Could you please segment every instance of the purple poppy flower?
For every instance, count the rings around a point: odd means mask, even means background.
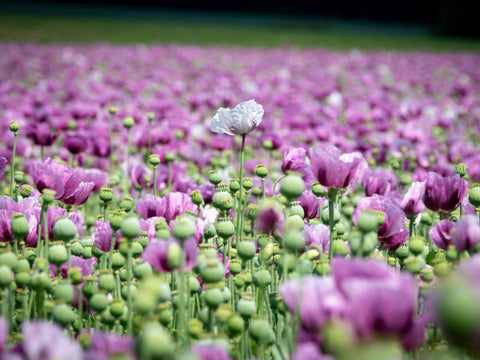
[[[332,360],[333,358],[329,356],[322,354],[317,344],[313,342],[305,342],[297,345],[292,355],[291,360]]]
[[[366,171],[361,179],[361,183],[365,190],[366,196],[371,196],[374,194],[382,195],[386,195],[392,189],[395,187],[395,175],[390,171],[381,168],[374,171]]]
[[[303,329],[313,332],[319,331],[323,326],[327,320],[344,316],[348,311],[347,304],[342,295],[337,289],[334,281],[332,277],[326,277],[309,276],[298,279],[290,280],[285,282],[280,285],[280,293],[288,310],[295,314],[299,315],[301,323]]]
[[[147,245],[142,254],[143,260],[147,262],[159,272],[172,272],[172,268],[169,266],[168,259],[168,253],[169,249],[172,244],[178,244],[178,240],[172,239],[166,240],[154,239]],[[198,249],[196,240],[193,237],[184,241],[183,244],[185,267],[187,271],[193,269],[196,263],[198,255]]]
[[[93,182],[94,186],[92,190],[93,192],[97,192],[103,187],[107,184],[107,174],[103,171],[99,169],[93,168],[91,169],[87,169],[83,170],[83,181],[88,182]]]
[[[277,230],[280,220],[283,219],[283,213],[281,207],[279,207],[277,202],[267,200],[260,205],[258,209],[258,215],[256,220],[255,225],[260,234],[273,234]]]
[[[85,355],[85,359],[106,360],[120,356],[125,357],[126,355],[130,359],[134,359],[134,347],[135,343],[134,339],[126,336],[122,336],[112,333],[107,333],[100,331],[95,331],[91,338],[91,343]]]
[[[452,243],[459,252],[473,250],[476,246],[480,240],[480,224],[479,220],[476,216],[472,215],[466,215],[459,220],[455,225],[452,237]]]
[[[330,238],[330,231],[329,227],[323,224],[306,224],[303,230],[303,233],[305,237],[305,242],[307,246],[312,246],[317,249],[324,254],[328,254],[329,250]]]
[[[411,332],[419,333],[415,316],[415,280],[409,273],[400,273],[390,268],[384,263],[379,261],[358,259],[348,260],[341,258],[336,258],[332,265],[332,273],[339,287],[347,300],[350,311],[348,316],[358,335],[362,337],[367,337],[377,332],[403,336],[411,336]],[[406,345],[416,345],[408,342],[406,337]],[[423,334],[421,340],[419,344],[423,343]]]
[[[79,206],[85,202],[95,186],[94,182],[88,181],[84,181],[84,175],[82,170],[74,170],[71,174],[67,181],[65,183],[65,191],[63,195],[60,200],[65,204],[73,206]]]
[[[133,186],[137,186],[144,189],[150,188],[152,183],[152,171],[140,163],[130,165],[130,181]]]
[[[5,347],[7,341],[8,335],[8,322],[5,318],[1,317],[0,318],[0,355],[1,357],[3,355],[3,351]]]
[[[171,192],[166,195],[162,200],[164,204],[164,214],[160,215],[164,217],[169,222],[175,219],[179,215],[184,214],[188,210],[197,213],[197,205],[193,204],[190,196],[186,194],[178,192]]]
[[[416,216],[422,212],[426,210],[425,204],[423,202],[423,197],[425,189],[425,183],[421,182],[413,182],[410,188],[404,196],[401,203],[401,207],[407,217],[412,217]]]
[[[87,150],[89,143],[89,138],[85,135],[79,132],[78,132],[74,134],[65,134],[63,138],[63,145],[70,153],[75,155],[81,153],[85,152]]]
[[[382,212],[384,216],[384,222],[378,229],[378,240],[382,242],[390,251],[394,251],[406,241],[408,237],[408,229],[404,226],[407,220],[402,209],[390,198],[374,194],[373,196],[359,199],[356,209],[352,215],[352,219],[356,226],[359,217],[362,213],[368,210],[374,210]]]
[[[200,360],[230,360],[232,359],[228,352],[224,346],[220,344],[210,343],[212,344],[205,344],[197,343],[191,346],[191,350],[198,358]]]
[[[428,172],[427,179],[425,185],[425,191],[423,201],[427,208],[433,211],[439,211],[449,213],[455,210],[459,206],[467,191],[467,182],[458,175],[443,177],[435,172]]]
[[[38,191],[41,192],[45,189],[49,189],[55,191],[55,199],[61,199],[65,192],[65,183],[71,175],[69,167],[67,165],[59,164],[52,159],[48,157],[41,162],[36,162],[31,165],[28,171]]]
[[[163,217],[165,211],[165,207],[164,203],[161,198],[158,197],[151,194],[146,194],[148,195],[143,196],[137,201],[135,206],[135,210],[143,219],[147,219],[153,217]]]
[[[1,156],[0,157],[0,178],[2,178],[4,173],[5,173],[7,166],[7,159],[5,157]]]
[[[110,227],[110,223],[107,221],[97,220],[96,224],[95,229],[92,233],[91,237],[94,243],[97,248],[104,252],[109,252],[111,246],[113,233],[113,229]]]
[[[94,257],[86,259],[75,255],[71,255],[71,266],[72,268],[76,267],[80,269],[83,277],[87,276],[91,276],[93,273],[93,267],[97,264],[97,259]],[[68,272],[67,274],[68,266],[67,262],[61,265],[61,274],[62,278],[68,278]],[[53,265],[49,265],[50,272],[52,277],[58,277],[57,267]]]
[[[448,249],[448,246],[452,244],[452,240],[453,230],[455,226],[455,223],[447,220],[442,220],[435,224],[429,231],[429,237],[434,244],[441,249],[446,250]]]
[[[367,163],[361,154],[357,152],[342,154],[338,148],[332,145],[326,144],[310,148],[310,160],[313,173],[321,185],[330,188],[343,189],[347,188],[355,181],[362,176],[364,172],[368,167]]]
[[[82,360],[83,356],[81,347],[78,343],[66,335],[63,330],[58,325],[48,322],[27,322],[22,325],[23,340],[22,347],[27,359],[36,360],[50,359],[67,360]]]
[[[52,134],[52,132],[48,125],[41,123],[31,122],[27,128],[26,135],[29,138],[33,140],[36,145],[45,146],[51,146],[55,142],[59,135],[60,134]]]
[[[282,172],[286,174],[290,171],[296,172],[302,174],[304,182],[308,188],[317,181],[313,173],[311,168],[307,162],[307,157],[306,150],[301,147],[287,149],[283,154]]]
[[[302,195],[302,196],[297,199],[302,207],[304,211],[304,218],[307,219],[313,219],[318,217],[319,213],[319,208],[323,203],[323,201],[318,199],[311,191],[306,190]]]

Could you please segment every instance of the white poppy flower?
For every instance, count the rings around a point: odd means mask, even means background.
[[[261,123],[264,112],[263,106],[256,103],[254,99],[239,103],[234,109],[227,109],[222,107],[218,109],[217,114],[212,118],[211,125],[211,131],[219,134],[238,135],[242,135],[252,131]]]

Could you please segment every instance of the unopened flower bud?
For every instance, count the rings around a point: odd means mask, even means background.
[[[283,180],[280,187],[280,191],[283,196],[290,200],[294,199],[301,196],[305,190],[305,186],[303,180],[300,176],[291,174],[293,175],[287,175]]]
[[[253,187],[253,179],[249,177],[244,177],[242,183],[244,189],[248,191],[249,190]]]
[[[268,139],[264,139],[262,143],[262,147],[266,150],[272,150],[274,145],[272,141],[273,140]]]
[[[477,186],[473,186],[469,193],[469,201],[475,208],[479,208],[480,206],[480,185],[477,184]]]
[[[268,176],[268,170],[266,166],[262,164],[260,164],[256,166],[255,171],[256,176],[257,176],[263,179],[264,178]]]
[[[238,179],[231,179],[229,183],[229,188],[232,193],[234,193],[240,190],[240,184]]]
[[[147,118],[149,122],[152,122],[155,118],[155,114],[153,112],[149,112],[147,115]]]
[[[317,182],[312,184],[312,190],[311,190],[314,195],[318,197],[324,197],[326,194],[326,192],[322,185],[319,183]]]
[[[130,129],[131,128],[135,125],[135,121],[133,117],[129,116],[128,116],[123,119],[123,125],[126,129]]]
[[[240,315],[236,314],[233,314],[229,319],[227,324],[227,328],[228,334],[232,337],[238,336],[243,331],[244,327],[244,321]]]
[[[334,240],[332,243],[332,251],[334,255],[345,256],[349,255],[348,254],[348,248],[346,244],[343,240]]]
[[[203,196],[201,192],[198,189],[193,191],[190,194],[191,199],[193,203],[197,205],[197,206],[203,204],[204,202]]]
[[[467,176],[467,165],[463,163],[460,163],[456,165],[456,173],[460,175],[463,178]]]
[[[14,133],[14,134],[18,133],[18,132],[20,128],[17,121],[10,121],[9,126],[10,131]]]
[[[165,154],[165,160],[168,162],[172,162],[175,158],[175,154],[171,151],[167,151]]]
[[[117,108],[113,106],[112,105],[109,109],[109,114],[111,115],[115,115],[117,112]]]
[[[33,191],[32,187],[26,184],[23,184],[20,191],[20,196],[21,194],[22,198],[27,198],[31,195],[32,189]]]
[[[13,273],[9,266],[3,265],[1,265],[0,268],[0,288],[4,289],[8,287],[13,280]]]

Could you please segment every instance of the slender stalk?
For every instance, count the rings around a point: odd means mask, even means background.
[[[152,138],[151,133],[152,121],[153,120],[149,119],[148,124],[148,154],[152,153],[151,152],[151,148]]]
[[[131,145],[130,130],[131,129],[127,129],[127,148],[126,167],[127,167],[126,170],[127,174],[126,175],[127,187],[128,191],[127,189],[128,192],[130,188],[130,178],[129,180],[130,172],[130,167],[129,158]]]
[[[409,237],[411,238],[414,234],[414,217],[409,217]]]
[[[48,214],[46,218],[44,221],[44,236],[45,240],[44,249],[44,258],[48,260],[49,246],[48,221]]]
[[[157,191],[156,186],[156,166],[153,166],[153,195],[156,196],[156,189]],[[149,135],[150,137],[150,133],[149,131]],[[150,149],[149,150],[150,152]]]
[[[18,132],[15,132],[14,135],[14,142],[12,154],[11,168],[10,181],[10,194],[11,198],[14,198],[14,179],[15,165],[16,149],[18,136]]]
[[[276,180],[273,185],[272,196],[273,199],[275,196],[276,188],[277,184],[287,175],[282,175],[280,178],[276,179]]]
[[[110,154],[109,158],[110,162],[110,169],[113,170],[113,165],[114,167],[113,161],[114,163],[113,156],[113,136],[112,125],[113,115],[110,114],[109,117],[109,140]]]
[[[329,259],[330,263],[331,263],[333,256],[332,246],[333,242],[334,230],[333,232],[334,224],[334,209],[337,193],[337,189],[331,188],[330,188],[328,192],[329,202],[328,200],[329,220],[329,228],[330,232],[329,243]]]
[[[112,238],[110,246],[110,250],[108,260],[108,265],[107,263],[108,269],[110,269],[112,268],[112,259],[115,245],[116,241],[116,232],[114,231],[112,235]]]
[[[69,241],[66,245],[67,253],[67,277],[70,272],[71,268],[71,245]]]
[[[236,224],[237,226],[236,231],[237,229],[236,238],[236,247],[238,247],[238,243],[242,234],[240,222],[243,215],[241,212],[243,203],[243,172],[244,160],[245,140],[246,134],[242,134],[242,138],[240,158],[240,166],[239,177],[240,187],[239,191],[238,212],[236,215],[237,219]]]
[[[132,270],[132,249],[131,242],[129,239],[128,243],[127,262],[127,284],[128,282],[127,295],[128,310],[127,319],[127,334],[131,335],[132,333],[132,305],[131,288],[132,282],[131,284]]]
[[[179,347],[182,349],[185,345],[184,341],[186,340],[185,322],[186,318],[185,314],[186,310],[185,297],[189,295],[185,293],[185,266],[184,255],[182,254],[180,273],[178,294],[179,298],[179,309],[177,314],[178,322],[177,328],[179,337],[178,336],[179,342]]]
[[[83,329],[83,299],[82,290],[81,286],[77,285],[78,305],[77,303],[78,310],[80,327]]]
[[[28,305],[28,291],[27,289],[23,289],[22,292],[22,306],[24,318],[24,322],[28,322],[29,321],[30,313]]]
[[[168,191],[171,192],[172,188],[172,161],[168,161]]]

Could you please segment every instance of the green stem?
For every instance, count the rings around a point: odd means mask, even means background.
[[[178,291],[179,301],[179,308],[177,313],[178,323],[177,327],[179,338],[179,344],[181,350],[185,345],[184,341],[186,340],[185,322],[186,318],[186,310],[185,297],[189,295],[185,291],[185,265],[184,256],[182,253],[182,257],[180,270],[179,287]]]
[[[15,132],[14,135],[14,142],[12,154],[11,170],[10,179],[10,195],[13,200],[14,197],[14,179],[15,165],[16,149],[18,136],[18,132]]]
[[[172,161],[168,161],[168,191],[171,192],[172,188]]]
[[[80,328],[83,329],[83,297],[82,290],[81,286],[77,285],[78,305],[77,303],[79,318]]]
[[[40,148],[40,159],[43,160],[44,156],[44,148],[43,144]]]
[[[71,268],[71,246],[70,242],[66,244],[67,254],[67,277],[70,272]]]
[[[14,254],[17,255],[18,255],[18,241],[17,237],[14,237],[14,246],[13,244],[14,250]]]
[[[246,134],[242,134],[242,138],[240,158],[239,183],[240,182],[239,196],[238,207],[238,212],[236,215],[237,220],[236,223],[237,227],[236,228],[237,232],[236,233],[236,249],[238,246],[238,244],[240,240],[241,235],[242,235],[240,222],[243,215],[241,212],[243,203],[243,179],[242,181],[243,176],[244,156],[245,144],[245,140]]]
[[[108,202],[103,202],[104,217],[104,221],[107,222],[108,220]]]
[[[156,166],[153,166],[153,195],[156,196],[156,189],[157,191],[156,186]],[[150,136],[150,131],[149,134]]]
[[[113,231],[110,247],[110,249],[108,261],[108,269],[111,269],[112,267],[112,259],[114,251],[114,249],[116,241],[116,231]]]
[[[266,195],[265,194],[265,178],[263,178],[261,179],[262,185],[262,199],[264,200]]]
[[[148,125],[148,154],[152,153],[151,152],[151,146],[152,138],[151,134],[152,120],[149,120]]]
[[[22,292],[22,306],[24,318],[24,322],[28,322],[29,320],[30,315],[28,303],[28,294],[27,289],[23,289]]]
[[[130,238],[128,242],[127,261],[127,284],[128,282],[127,295],[128,310],[127,319],[127,334],[130,335],[132,334],[132,304],[131,289],[132,281],[131,283],[132,271],[132,251],[131,240]]]
[[[126,163],[127,168],[127,172],[126,176],[127,186],[128,192],[130,189],[130,178],[129,180],[130,172],[130,168],[129,159],[131,143],[130,133],[130,129],[127,129],[127,160],[126,158],[127,165]]]
[[[44,249],[44,258],[48,260],[49,248],[48,223],[48,216],[47,214],[46,219],[44,219],[44,236],[45,240]]]
[[[414,234],[414,217],[409,217],[409,238],[411,238]]]
[[[328,195],[329,199],[328,203],[329,217],[329,228],[330,232],[329,243],[329,260],[330,264],[332,262],[333,254],[332,248],[334,232],[333,227],[334,229],[334,209],[337,193],[337,189],[331,188],[328,191]]]
[[[40,218],[37,229],[37,243],[36,256],[39,257],[41,256],[42,246],[41,233],[42,227],[42,223],[44,219],[45,206],[43,204],[41,210]]]
[[[274,198],[275,197],[276,187],[279,182],[284,178],[285,178],[286,175],[282,175],[280,178],[276,179],[276,180],[273,185],[272,198]]]

